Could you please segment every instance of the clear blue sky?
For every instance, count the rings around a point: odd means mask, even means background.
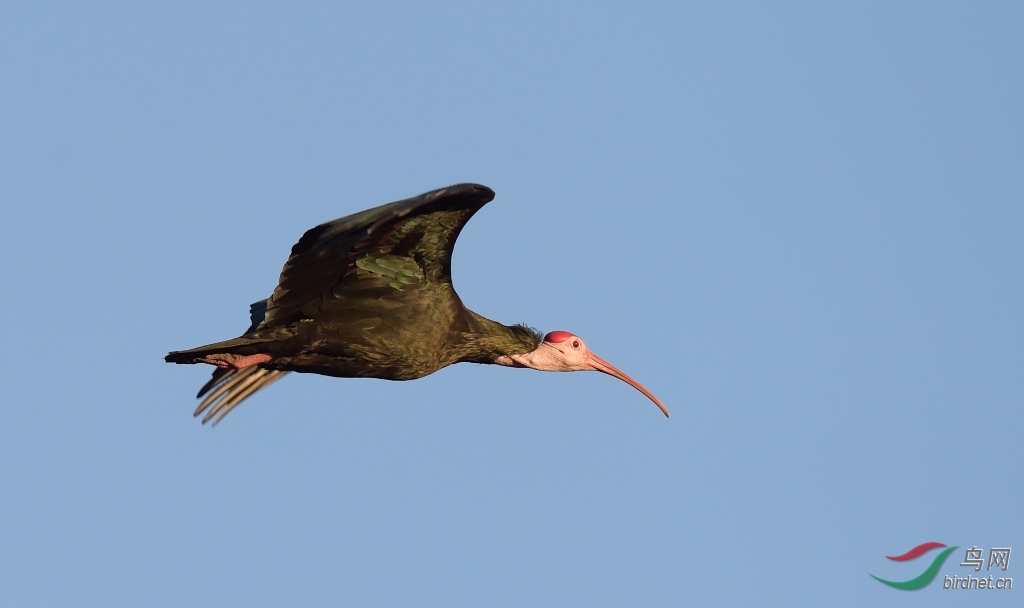
[[[908,580],[935,554],[902,565],[885,559],[926,541],[1017,549],[1007,572],[1024,589],[1024,373],[1024,11],[1019,3],[734,4],[517,3],[222,4],[10,4],[0,11],[0,274],[4,288],[0,452],[0,604],[15,606],[905,606],[1020,605],[1023,591],[943,591],[942,575],[967,575],[956,550],[930,587],[913,593],[887,588],[868,576]],[[235,336],[246,328],[248,304],[269,295],[291,245],[309,226],[373,206],[464,180],[487,184],[498,196],[465,229],[454,255],[455,284],[468,307],[495,320],[577,332],[597,352],[646,384],[674,413],[668,421],[640,394],[606,376],[458,365],[407,383],[292,375],[240,406],[214,430],[192,419],[193,397],[210,368],[165,365],[164,353]]]

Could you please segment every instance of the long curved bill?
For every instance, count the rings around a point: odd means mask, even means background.
[[[599,371],[617,378],[625,382],[645,395],[659,407],[666,417],[671,417],[668,409],[663,405],[659,399],[638,382],[603,359],[592,353],[587,353],[587,362],[595,371]]]

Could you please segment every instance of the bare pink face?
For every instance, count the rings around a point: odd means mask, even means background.
[[[581,339],[570,332],[562,331],[554,331],[548,333],[544,338],[541,346],[552,348],[559,353],[558,358],[563,365],[570,368],[565,371],[585,371],[590,369],[587,360],[588,349]]]
[[[584,342],[577,335],[564,331],[552,331],[546,335],[536,350],[526,354],[510,356],[508,363],[499,360],[498,363],[510,364],[545,371],[598,371],[615,377],[634,387],[654,402],[668,418],[669,412],[660,400],[638,382],[589,350]]]

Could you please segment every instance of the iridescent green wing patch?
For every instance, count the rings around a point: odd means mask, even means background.
[[[356,267],[368,273],[373,273],[391,279],[390,286],[399,291],[405,291],[409,289],[419,289],[424,279],[423,270],[415,260],[407,257],[391,255],[380,257],[364,257],[356,260]]]

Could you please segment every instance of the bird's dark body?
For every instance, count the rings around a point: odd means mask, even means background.
[[[321,321],[304,319],[275,330],[253,332],[252,337],[272,337],[273,342],[262,342],[237,349],[238,354],[270,353],[275,358],[260,365],[267,369],[313,373],[338,377],[365,377],[398,380],[417,379],[460,361],[491,362],[503,353],[482,347],[477,337],[491,322],[467,310],[450,289],[429,285],[413,297],[398,303],[385,296],[374,301],[387,308],[378,316],[361,318],[353,309],[345,310],[346,317]],[[531,348],[527,337],[522,347],[512,349],[525,352]],[[430,293],[448,290],[451,294]]]
[[[216,363],[226,357],[262,356],[257,370],[219,369],[199,394],[224,385],[225,400],[234,397],[222,414],[256,390],[277,378],[280,372],[293,371],[343,377],[365,377],[398,380],[418,379],[459,361],[493,363],[498,356],[530,352],[541,340],[538,333],[521,326],[505,326],[475,314],[463,305],[451,283],[451,257],[458,234],[472,215],[495,196],[488,187],[463,183],[331,221],[307,231],[293,248],[272,296],[251,306],[251,326],[241,337],[167,355],[168,363]]]

